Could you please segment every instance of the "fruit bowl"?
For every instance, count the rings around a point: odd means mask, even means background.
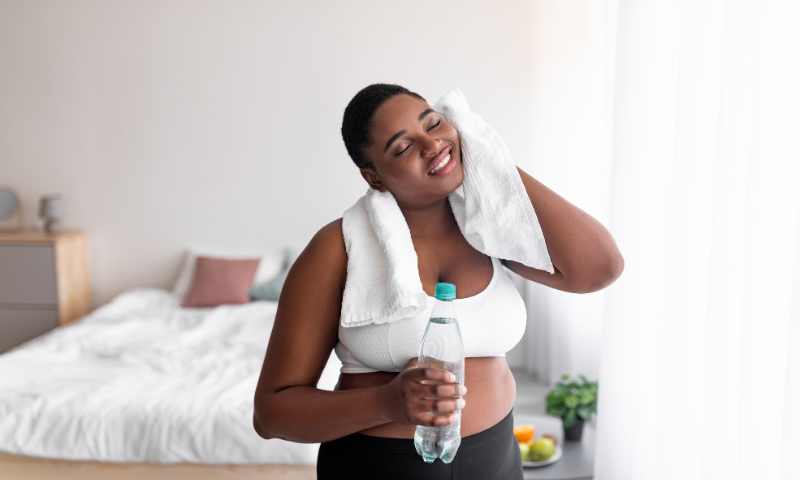
[[[540,461],[523,461],[522,463],[523,467],[539,467],[547,465],[554,463],[560,459],[562,455],[562,450],[560,445],[556,445],[555,450],[552,456],[546,460]]]
[[[522,459],[523,466],[528,467],[537,467],[551,464],[557,461],[562,455],[562,451],[558,441],[553,435],[547,434],[535,439],[536,429],[534,425],[519,425],[514,427],[514,434],[518,442]]]

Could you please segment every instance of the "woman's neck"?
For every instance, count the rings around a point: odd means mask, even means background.
[[[454,229],[458,231],[458,226],[447,197],[439,202],[422,208],[415,208],[400,206],[401,211],[405,218],[413,238],[421,239],[426,238],[441,238],[452,233]]]

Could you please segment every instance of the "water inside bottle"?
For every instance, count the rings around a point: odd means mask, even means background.
[[[436,458],[440,458],[444,463],[450,463],[454,458],[461,443],[460,428],[461,417],[459,410],[457,421],[444,427],[433,427],[417,426],[414,438],[415,449],[426,463],[432,463]],[[456,374],[456,383],[463,383],[463,371],[464,366],[463,357],[463,347],[460,343],[460,332],[458,337],[457,351],[450,351],[456,345],[447,345],[448,342],[436,338],[439,334],[449,336],[452,332],[436,331],[427,339],[430,343],[424,348],[418,365],[420,368],[431,367],[443,369]],[[431,317],[428,322],[438,325],[445,325],[456,324],[456,318]],[[448,358],[460,358],[456,361],[446,361],[426,355],[427,353]],[[453,412],[429,413],[431,415],[448,415]],[[452,325],[457,329],[457,325]]]
[[[440,458],[446,464],[452,461],[461,443],[460,430],[460,413],[458,420],[452,424],[442,427],[430,427],[418,426],[414,436],[414,442],[417,453],[422,456],[423,460],[427,463],[432,463],[436,458]]]

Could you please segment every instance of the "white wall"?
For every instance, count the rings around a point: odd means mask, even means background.
[[[478,2],[270,1],[1,1],[0,6],[0,182],[21,192],[27,225],[34,225],[37,201],[42,194],[63,193],[68,206],[67,226],[90,232],[95,304],[104,303],[126,289],[139,286],[168,287],[176,276],[182,249],[188,246],[259,247],[303,246],[322,225],[334,220],[364,192],[366,187],[344,149],[339,130],[344,106],[361,87],[379,81],[403,84],[432,101],[454,86],[461,87],[474,108],[499,130],[521,165],[531,167],[532,81],[532,4],[525,1]]]
[[[321,226],[339,217],[367,188],[345,150],[339,132],[344,106],[358,90],[373,82],[400,83],[434,101],[453,86],[461,87],[474,109],[500,132],[520,166],[602,221],[607,217],[608,145],[604,144],[606,26],[597,19],[603,0],[379,2],[371,1],[60,1],[0,0],[0,182],[21,192],[27,225],[36,225],[35,209],[41,194],[63,193],[68,206],[67,226],[90,231],[95,305],[107,302],[117,294],[133,287],[169,287],[174,280],[184,248],[301,248]],[[528,367],[548,383],[564,372],[597,376],[603,296],[575,296],[531,284],[524,288],[532,319],[525,341],[509,355],[509,364]],[[592,169],[577,169],[588,157],[596,160]]]

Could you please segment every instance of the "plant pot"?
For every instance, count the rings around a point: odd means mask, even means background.
[[[585,423],[584,419],[579,416],[578,415],[575,422],[570,428],[564,428],[565,440],[570,441],[581,441],[584,424]]]

